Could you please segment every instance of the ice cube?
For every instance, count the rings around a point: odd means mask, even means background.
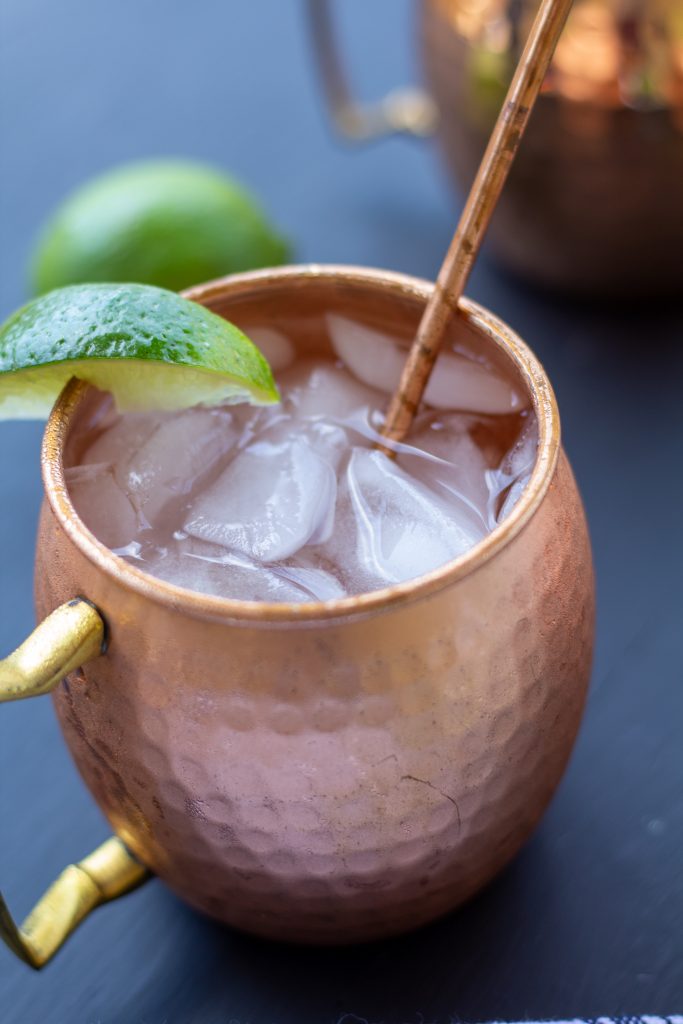
[[[81,463],[108,463],[114,467],[129,457],[131,452],[135,452],[169,415],[165,413],[126,413],[125,416],[116,415],[101,424],[105,428],[88,447],[81,459]]]
[[[483,414],[509,413],[521,407],[520,397],[510,383],[489,367],[461,354],[443,350],[439,355],[424,394],[424,402],[432,408],[475,412]],[[334,350],[351,372],[362,382],[387,394],[393,393],[398,385],[408,351],[397,344],[394,338],[338,314],[327,314],[326,318],[330,337]]]
[[[110,466],[105,463],[95,463],[66,469],[65,476],[69,495],[77,513],[86,526],[104,544],[110,548],[120,548],[134,540],[138,532],[138,521],[136,512],[125,494],[115,480]]]
[[[485,454],[469,432],[478,421],[468,414],[451,413],[423,416],[416,424],[417,429],[409,434],[408,443],[402,448],[397,460],[408,472],[427,483],[431,488],[469,506],[472,513],[483,525],[486,521],[489,492],[486,480],[487,465]]]
[[[219,558],[203,557],[202,552],[194,552],[192,545],[201,542],[189,541],[185,538],[154,546],[146,545],[142,559],[137,552],[134,564],[146,572],[168,582],[186,589],[220,596],[221,588],[226,589],[223,581],[224,571]],[[222,550],[205,544],[206,551],[218,553]]]
[[[538,429],[535,417],[530,417],[523,427],[515,444],[504,457],[497,472],[489,475],[493,493],[493,501],[499,504],[501,494],[503,498],[496,516],[496,521],[500,522],[510,513],[528,484],[536,461],[538,449]]]
[[[535,416],[529,416],[524,424],[514,445],[501,461],[500,470],[512,478],[517,477],[524,473],[530,473],[536,461],[538,446],[538,428]]]
[[[331,363],[303,361],[287,372],[280,380],[283,396],[283,405],[286,410],[300,418],[323,418],[327,420],[344,421],[357,412],[384,408],[384,397],[375,389],[362,384],[344,369]]]
[[[142,513],[149,524],[154,524],[165,506],[175,497],[189,493],[196,480],[209,470],[216,461],[231,448],[237,436],[230,412],[223,409],[208,410],[195,408],[165,417],[139,447],[130,448],[128,459],[120,459],[115,472],[116,478],[134,506]]]
[[[511,384],[489,367],[459,353],[444,351],[438,357],[424,396],[425,403],[436,409],[452,410],[457,409],[483,414],[503,414],[513,412],[521,408],[521,398]]]
[[[300,436],[304,438],[313,451],[327,462],[332,468],[336,476],[339,465],[351,446],[349,435],[345,429],[335,424],[328,423],[322,420],[315,420],[301,425],[297,424],[297,430],[303,427]],[[289,423],[289,432],[293,426]]]
[[[285,334],[275,328],[263,326],[245,328],[245,332],[261,352],[269,364],[274,374],[286,369],[295,359],[295,350],[293,344]]]
[[[351,454],[346,472],[340,485],[336,527],[331,540],[323,547],[324,556],[338,566],[350,590],[361,591],[389,585],[424,574],[458,556],[475,544],[485,533],[483,526],[478,528],[467,516],[458,517],[454,508],[427,487],[416,480],[379,451],[355,448]]]
[[[496,522],[501,522],[507,517],[519,500],[529,481],[530,474],[524,474],[515,480],[505,493],[505,496],[496,517]]]
[[[239,600],[298,603],[315,599],[307,588],[268,567],[228,552],[223,548],[191,537],[173,541],[167,546],[148,553],[141,567],[149,573],[183,588],[215,596]]]
[[[78,484],[94,481],[111,472],[111,467],[109,463],[103,462],[85,463],[65,468],[64,476],[70,491]]]
[[[336,576],[321,565],[313,557],[309,557],[304,564],[289,563],[278,567],[277,574],[281,577],[295,584],[308,594],[308,600],[324,601],[340,599],[346,596],[346,592],[342,584]]]
[[[259,441],[275,445],[290,445],[293,435],[306,443],[315,453],[328,462],[335,472],[343,456],[350,448],[349,434],[343,426],[322,419],[300,420],[284,411],[280,417],[274,417],[268,424],[264,424],[255,436]],[[253,445],[253,437],[250,441]]]
[[[196,498],[192,512],[184,527],[190,535],[238,551],[257,561],[272,562],[288,558],[308,543],[321,543],[329,537],[333,526],[336,491],[335,473],[329,463],[312,449],[303,437],[275,443],[261,439],[239,453],[213,484]]]

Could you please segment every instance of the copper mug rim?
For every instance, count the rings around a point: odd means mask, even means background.
[[[64,387],[49,416],[42,444],[41,465],[46,498],[59,524],[85,558],[106,575],[148,600],[204,618],[249,624],[259,623],[297,625],[359,616],[424,598],[467,576],[498,554],[529,522],[543,500],[554,473],[560,446],[559,412],[553,389],[540,361],[516,333],[490,311],[472,300],[462,299],[459,312],[467,324],[494,343],[511,360],[529,394],[537,418],[539,434],[538,454],[529,482],[510,514],[482,540],[461,556],[424,575],[390,587],[340,599],[297,604],[237,600],[198,593],[155,578],[131,565],[100,542],[79,518],[71,502],[65,480],[63,453],[74,417],[90,385],[74,379]],[[288,266],[233,275],[187,289],[183,294],[194,301],[209,303],[228,294],[235,296],[259,289],[264,283],[274,281],[299,288],[315,280],[341,280],[361,286],[370,286],[425,303],[433,287],[432,282],[398,272],[357,266],[308,264]]]

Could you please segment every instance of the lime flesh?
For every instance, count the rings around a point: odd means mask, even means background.
[[[184,408],[199,404],[247,401],[257,405],[278,402],[278,393],[268,363],[246,335],[234,325],[201,306],[163,289],[137,284],[85,284],[58,289],[32,301],[12,315],[0,329],[0,418],[41,418],[46,416],[66,381],[75,376],[113,394],[120,411]]]

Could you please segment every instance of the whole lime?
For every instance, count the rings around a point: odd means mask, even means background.
[[[287,243],[271,228],[255,198],[226,174],[194,162],[163,159],[133,163],[116,168],[81,187],[58,208],[39,239],[32,262],[32,283],[37,293],[70,284],[85,282],[139,282],[176,290],[234,272],[285,263],[290,253]]]

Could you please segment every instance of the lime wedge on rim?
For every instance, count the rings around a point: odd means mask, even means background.
[[[0,418],[45,418],[65,383],[74,376],[113,394],[120,411],[187,408],[194,405],[244,401],[254,404],[270,404],[280,400],[270,367],[255,345],[234,325],[205,308],[170,291],[141,284],[82,284],[54,290],[22,306],[0,328]]]

